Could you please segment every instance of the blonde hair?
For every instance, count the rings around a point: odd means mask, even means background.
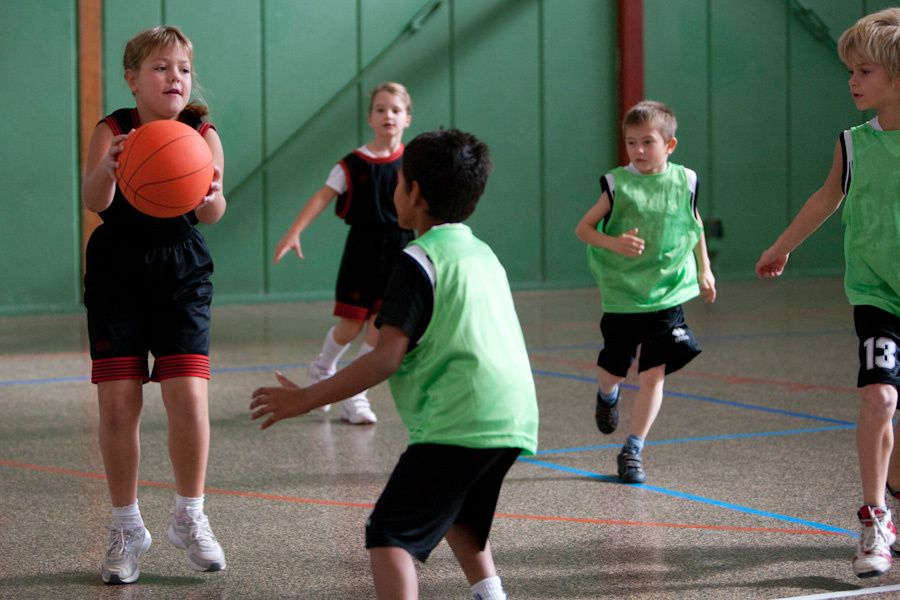
[[[376,86],[370,93],[370,101],[369,112],[370,114],[374,106],[375,97],[381,92],[387,92],[400,98],[405,105],[407,113],[411,113],[412,109],[412,102],[410,94],[402,84],[394,82],[385,82]]]
[[[123,56],[123,66],[125,70],[137,72],[143,62],[149,55],[158,50],[174,48],[183,50],[191,61],[192,73],[192,97],[198,102],[190,102],[183,110],[200,118],[208,113],[208,109],[203,100],[199,84],[197,83],[193,69],[193,48],[190,40],[177,26],[158,26],[140,32],[130,40],[126,44]]]
[[[660,102],[651,100],[643,100],[628,110],[623,119],[622,128],[624,134],[626,128],[636,126],[649,125],[658,131],[666,142],[674,138],[677,127],[677,122],[674,112],[666,105]]]
[[[838,53],[842,61],[849,66],[853,63],[873,63],[884,67],[892,77],[900,73],[900,8],[889,8],[861,18],[852,26],[842,33],[838,42]]]

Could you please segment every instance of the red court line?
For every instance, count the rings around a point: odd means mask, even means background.
[[[495,513],[496,518],[544,522],[575,523],[597,525],[611,525],[637,527],[649,527],[754,533],[777,533],[795,535],[811,535],[840,536],[845,534],[835,532],[813,529],[798,529],[751,527],[655,522],[631,521],[622,520],[508,513]],[[205,493],[209,494],[257,499],[280,502],[353,508],[371,509],[374,505],[370,503],[331,500],[213,488],[205,488]],[[102,474],[0,459],[0,466],[22,470],[59,474],[94,480],[105,480],[106,476]],[[139,480],[139,485],[159,488],[174,489],[174,484],[162,482]]]

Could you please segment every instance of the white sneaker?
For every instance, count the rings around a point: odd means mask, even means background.
[[[886,486],[886,495],[887,505],[891,510],[892,514],[897,513],[900,508],[900,492],[896,492],[889,487],[891,486]],[[892,554],[896,556],[900,556],[900,537],[891,545]]]
[[[139,563],[140,557],[149,550],[152,540],[149,531],[142,525],[131,528],[122,524],[117,524],[109,528],[108,548],[101,564],[101,577],[104,583],[113,584],[131,583],[137,580],[140,574]]]
[[[307,371],[308,375],[307,382],[307,386],[317,383],[334,375],[336,371],[334,368],[330,369],[320,366],[317,359],[309,363]],[[330,404],[319,407],[318,411],[329,412],[331,408]]]
[[[882,575],[890,569],[892,564],[892,556],[890,546],[896,541],[897,535],[896,529],[891,519],[891,511],[875,507],[864,506],[859,509],[858,514],[862,529],[856,553],[852,564],[854,572],[860,578],[874,577]]]
[[[366,395],[362,394],[357,395],[342,401],[340,404],[341,408],[341,420],[353,424],[373,424],[377,422],[377,418],[372,410]]]
[[[192,508],[186,508],[184,512],[179,512],[174,515],[167,531],[168,541],[177,547],[187,551],[187,561],[189,566],[196,571],[220,571],[226,569],[226,564],[224,554],[209,525],[207,517],[202,509]]]

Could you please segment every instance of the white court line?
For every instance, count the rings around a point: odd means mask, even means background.
[[[782,598],[777,600],[823,600],[881,594],[891,592],[900,591],[900,585],[876,587],[842,592],[827,593],[812,595],[789,597]]]

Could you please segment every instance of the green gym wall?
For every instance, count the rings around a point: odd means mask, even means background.
[[[574,238],[574,226],[598,195],[597,177],[618,162],[617,0],[95,0],[99,6],[103,113],[133,104],[122,77],[121,57],[124,43],[139,30],[164,23],[179,25],[195,43],[195,72],[226,150],[225,188],[230,207],[220,223],[202,229],[214,252],[216,303],[248,303],[330,298],[347,226],[327,212],[303,234],[304,261],[292,257],[272,266],[272,250],[310,194],[321,186],[335,160],[370,138],[365,119],[368,90],[381,81],[398,80],[411,89],[414,121],[407,137],[444,125],[469,130],[483,138],[492,148],[496,171],[470,225],[495,248],[517,290],[590,286],[583,245]],[[693,167],[700,175],[700,208],[706,222],[720,221],[724,237],[710,241],[717,277],[724,279],[752,278],[754,261],[826,176],[838,132],[867,118],[855,111],[847,91],[846,70],[835,55],[834,43],[841,31],[862,15],[892,4],[877,0],[643,0],[644,95],[669,103],[679,116],[679,146],[672,160]],[[81,235],[79,129],[79,4],[77,0],[1,0],[0,5],[0,100],[3,108],[0,212],[0,315],[81,310]],[[841,270],[840,220],[834,217],[792,257],[792,276],[837,275]]]

